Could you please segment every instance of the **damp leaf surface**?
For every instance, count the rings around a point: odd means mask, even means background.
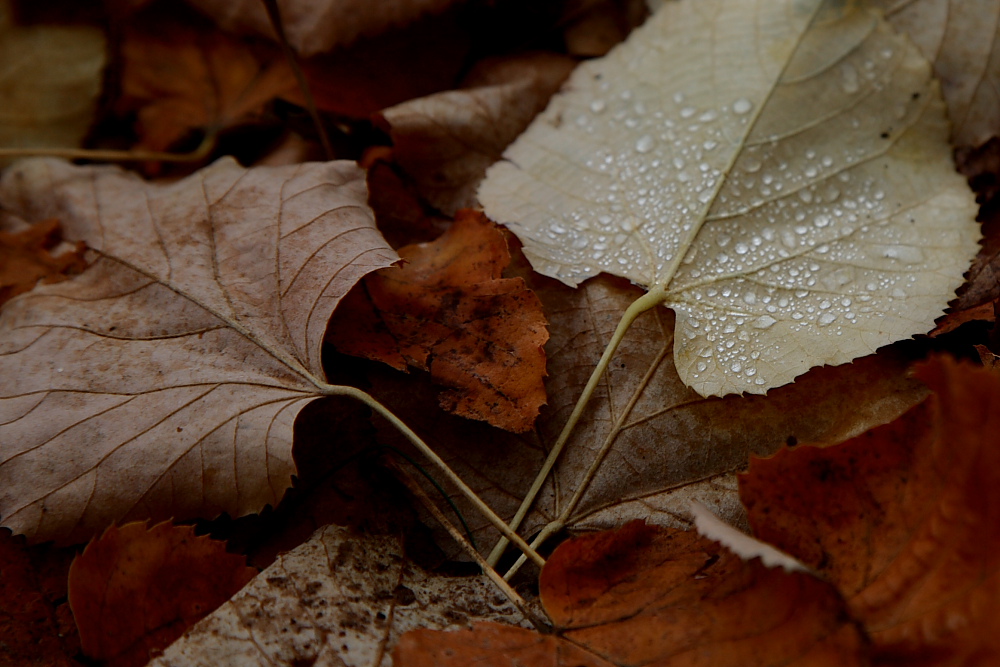
[[[517,233],[535,270],[572,285],[603,272],[621,276],[660,295],[661,302],[677,312],[674,359],[682,380],[700,394],[760,393],[789,382],[812,366],[843,363],[893,341],[928,331],[953,295],[976,251],[975,201],[952,164],[944,105],[927,61],[874,11],[822,1],[753,3],[717,0],[668,3],[609,56],[580,65],[546,110],[489,171],[478,193],[488,215]]]

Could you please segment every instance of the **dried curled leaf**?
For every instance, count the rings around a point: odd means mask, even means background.
[[[407,667],[434,664],[427,656],[465,660],[439,664],[475,664],[484,666],[578,664],[567,660],[570,656],[588,665],[680,667],[697,665],[832,666],[866,664],[867,647],[859,627],[846,616],[843,601],[832,586],[808,574],[764,567],[758,559],[746,562],[714,542],[695,533],[652,527],[636,521],[618,530],[586,536],[562,544],[547,562],[540,577],[540,597],[555,626],[557,637],[545,637],[526,631],[502,630],[496,626],[478,626],[472,633],[422,632],[401,641],[395,655],[396,663]],[[525,661],[514,663],[496,650],[505,644],[515,646],[525,653]]]
[[[57,245],[60,235],[59,220],[52,218],[13,232],[0,231],[0,306],[12,298],[31,289],[38,281],[55,282],[63,279],[68,275],[77,274],[86,268],[83,243],[78,243],[75,249],[55,256],[50,251]]]
[[[84,240],[96,253],[92,267],[74,280],[41,287],[8,303],[0,314],[0,513],[4,524],[34,540],[82,540],[120,519],[242,515],[278,502],[296,470],[291,457],[292,427],[298,412],[313,399],[333,389],[324,382],[320,351],[329,316],[343,295],[366,273],[393,263],[395,256],[378,233],[365,200],[364,174],[352,163],[302,164],[288,167],[245,169],[225,158],[179,182],[167,185],[149,184],[116,168],[76,167],[53,160],[32,160],[6,170],[0,183],[0,203],[27,218],[59,216],[68,238]]]
[[[409,365],[430,371],[435,382],[452,388],[440,395],[441,406],[453,413],[517,432],[530,430],[545,399],[545,354],[542,347],[549,337],[541,304],[521,278],[502,278],[501,273],[511,259],[504,238],[480,213],[461,210],[452,227],[435,242],[404,247],[398,252],[407,263],[402,267],[385,269],[367,277],[347,298],[331,323],[329,338],[343,352],[384,362],[402,371]]]
[[[195,535],[193,526],[175,526],[167,521],[149,528],[145,522],[133,522],[120,527],[112,526],[90,544],[74,561],[69,572],[69,600],[79,629],[82,651],[91,659],[99,660],[108,667],[141,667],[190,627],[231,597],[257,574],[256,569],[246,566],[244,557],[226,553],[226,543]]]
[[[535,269],[572,285],[604,271],[645,286],[677,314],[674,358],[680,377],[700,394],[761,393],[788,382],[814,365],[843,363],[893,341],[928,331],[953,294],[976,251],[975,206],[970,192],[952,166],[944,106],[927,62],[906,39],[895,34],[877,13],[856,5],[819,0],[750,3],[739,0],[670,2],[605,58],[582,64],[547,109],[490,170],[478,193],[489,217],[509,225],[520,238]]]
[[[864,624],[884,664],[984,665],[1000,659],[1000,441],[1000,377],[995,372],[938,356],[917,368],[916,376],[928,384],[935,394],[896,420],[833,448],[803,447],[782,452],[770,459],[754,461],[740,488],[756,535],[801,559],[834,583],[847,599],[851,613]]]

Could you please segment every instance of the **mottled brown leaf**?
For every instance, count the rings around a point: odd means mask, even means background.
[[[180,18],[175,5],[143,13],[140,18],[130,20],[124,29],[122,48],[122,93],[115,106],[119,114],[137,113],[138,148],[160,151],[166,150],[193,131],[217,131],[251,120],[260,114],[265,104],[276,97],[297,90],[297,86],[286,61],[277,50],[253,49],[244,41],[226,34],[194,17]]]
[[[542,347],[549,337],[541,304],[521,278],[502,278],[502,272],[511,260],[503,234],[479,213],[463,209],[448,232],[434,242],[403,247],[398,252],[407,264],[373,273],[351,292],[331,322],[328,338],[343,352],[384,362],[402,371],[407,365],[430,371],[434,381],[451,388],[440,396],[440,403],[446,410],[516,432],[530,430],[544,400],[545,353]]]
[[[747,476],[741,479],[741,491],[756,535],[795,556],[818,571],[841,590],[853,615],[865,625],[882,663],[914,665],[987,665],[1000,659],[1000,441],[1000,379],[995,372],[939,356],[918,367],[915,375],[930,386],[935,394],[896,420],[833,448],[803,447],[753,462]]]
[[[69,572],[69,599],[78,628],[84,654],[108,667],[141,667],[190,627],[230,598],[258,573],[253,567],[247,567],[243,556],[226,553],[225,543],[196,535],[192,526],[176,526],[167,521],[150,527],[144,522],[133,522],[120,527],[112,526],[100,537],[92,541],[74,561]]]

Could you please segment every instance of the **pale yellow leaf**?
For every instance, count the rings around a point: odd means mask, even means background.
[[[225,158],[179,182],[166,185],[148,183],[115,167],[76,167],[54,160],[25,161],[8,169],[0,182],[0,205],[30,219],[58,217],[68,238],[84,240],[93,251],[93,266],[74,280],[39,288],[8,303],[0,313],[0,516],[4,525],[35,540],[82,540],[121,519],[243,515],[279,501],[295,471],[291,453],[293,423],[301,408],[329,390],[319,358],[327,321],[338,300],[366,273],[393,263],[395,256],[375,229],[373,215],[367,207],[363,172],[350,162],[315,163],[273,168],[245,169]]]
[[[19,26],[12,23],[9,0],[0,0],[0,147],[78,147],[92,123],[102,84],[102,74],[106,61],[104,34],[96,28],[81,26]]]
[[[408,561],[398,538],[357,534],[345,528],[329,525],[317,531],[308,542],[282,556],[229,601],[190,630],[150,663],[150,667],[293,667],[305,664],[374,667],[391,664],[390,651],[402,634],[414,628],[461,628],[483,619],[523,626],[523,618],[483,575],[455,579],[431,575]]]
[[[677,315],[673,359],[682,380],[700,394],[761,393],[786,383],[815,365],[843,363],[891,342],[930,330],[977,252],[974,197],[952,165],[944,107],[927,63],[908,40],[895,34],[878,13],[844,3],[802,0],[751,3],[740,0],[670,1],[608,57],[582,64],[547,109],[489,171],[478,194],[489,216],[512,227],[536,270],[573,285],[604,271],[652,289]]]

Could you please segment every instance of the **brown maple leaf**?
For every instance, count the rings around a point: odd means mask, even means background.
[[[349,294],[331,322],[328,337],[343,352],[384,362],[402,371],[409,365],[430,372],[435,382],[450,387],[438,399],[446,410],[516,432],[529,431],[544,401],[545,354],[542,346],[549,339],[541,303],[521,278],[500,277],[511,258],[502,234],[478,212],[461,211],[452,227],[435,242],[406,246],[397,252],[408,262],[404,267],[384,269],[370,276]]]
[[[226,553],[226,543],[195,535],[194,526],[177,526],[167,521],[148,528],[146,522],[133,522],[120,527],[112,526],[99,538],[93,540],[71,566],[69,573],[69,599],[79,631],[83,652],[90,658],[103,661],[105,667],[141,667],[190,627],[231,597],[257,574],[256,569],[246,566],[244,557]]]
[[[813,567],[841,590],[852,614],[864,624],[883,664],[992,665],[1000,658],[1000,381],[996,372],[937,356],[916,368],[916,376],[929,385],[935,394],[894,421],[833,448],[802,447],[752,462],[750,471],[741,481],[741,491],[755,534]]]

